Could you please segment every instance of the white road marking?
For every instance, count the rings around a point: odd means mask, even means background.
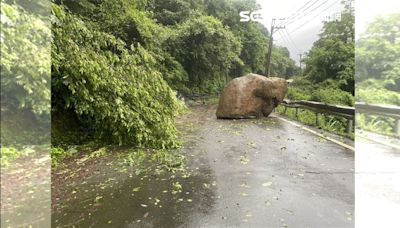
[[[370,137],[360,134],[356,134],[356,137],[360,137],[373,142],[381,144],[385,146],[391,147],[395,149],[400,150],[400,146],[389,142],[378,139],[372,138],[374,137]]]
[[[326,136],[311,129],[305,127],[292,121],[286,119],[278,116],[275,117],[286,122],[294,126],[298,127],[311,133],[325,139],[330,141],[341,146],[353,151],[355,151],[355,148],[352,146],[346,144],[330,137]]]

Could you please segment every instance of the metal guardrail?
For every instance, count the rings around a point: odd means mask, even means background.
[[[394,118],[395,120],[395,126],[393,130],[395,134],[400,135],[400,107],[398,106],[392,106],[373,104],[369,104],[358,102],[356,104],[356,110],[357,114],[361,114],[374,115],[387,117]]]
[[[325,114],[330,115],[346,118],[347,122],[346,132],[349,134],[353,133],[354,127],[355,108],[346,106],[330,105],[324,103],[311,101],[297,101],[283,100],[285,101],[279,104],[285,107],[285,116],[287,113],[287,108],[295,108],[295,115],[297,119],[299,110],[306,109],[315,112],[316,116],[316,126],[319,126],[319,118],[321,114]]]
[[[347,124],[346,131],[349,135],[353,130],[354,121],[355,117],[355,113],[360,114],[374,115],[387,117],[394,118],[396,122],[395,126],[393,130],[396,134],[400,135],[400,106],[390,106],[374,104],[369,104],[358,102],[356,102],[355,107],[341,106],[333,105],[329,105],[324,103],[309,101],[297,101],[283,100],[285,101],[279,105],[285,106],[285,114],[287,114],[287,108],[296,108],[296,118],[298,118],[298,113],[299,109],[305,109],[310,110],[316,113],[316,125],[319,126],[319,114],[325,114],[342,117],[347,119]]]

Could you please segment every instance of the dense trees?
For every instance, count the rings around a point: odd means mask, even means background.
[[[239,12],[243,10],[255,10],[259,8],[255,0],[245,0],[227,1],[223,0],[211,1],[189,0],[191,1],[173,0],[162,1],[158,0],[139,1],[123,0],[99,1],[88,0],[80,1],[71,0],[63,2],[71,12],[80,16],[87,22],[107,33],[111,33],[115,36],[125,41],[127,45],[134,43],[139,43],[150,52],[156,60],[160,72],[171,87],[185,93],[192,91],[205,92],[218,91],[227,78],[238,76],[251,72],[263,74],[265,70],[265,60],[269,33],[261,24],[253,22],[245,23],[239,22]],[[215,64],[209,68],[203,68],[203,70],[215,70],[210,74],[202,72],[202,77],[198,76],[198,71],[194,75],[192,70],[188,69],[189,63],[202,64],[199,53],[193,53],[197,59],[193,63],[193,55],[184,55],[184,46],[175,46],[180,42],[176,34],[180,34],[180,38],[188,39],[195,34],[189,35],[188,32],[200,32],[198,31],[188,31],[188,27],[195,23],[202,24],[202,36],[196,33],[197,39],[204,43],[221,32],[219,42],[211,42],[207,50],[203,50],[203,54],[211,55],[211,49],[214,52],[227,50],[227,57],[231,63],[221,63],[226,60],[218,60],[214,58],[208,59],[208,63]],[[278,50],[275,54],[278,60],[273,66],[273,74],[279,76],[288,76],[292,74],[295,65],[285,53]],[[219,22],[218,32],[213,32]],[[225,68],[222,72],[217,69]],[[186,33],[184,38],[182,33]]]
[[[42,114],[49,114],[50,110],[50,70],[49,66],[51,59],[49,47],[50,32],[49,25],[37,14],[30,13],[14,5],[1,2],[1,13],[2,17],[1,24],[2,28],[1,39],[1,79],[2,85],[1,90],[2,104],[2,108],[15,108],[31,110],[38,116]]]
[[[154,19],[159,23],[163,25],[175,25],[183,22],[189,18],[189,17],[197,12],[199,13],[204,12],[205,8],[202,0],[151,0],[149,2],[148,9],[154,12]]]
[[[240,63],[239,55],[241,46],[238,38],[235,37],[234,34],[224,27],[220,21],[213,17],[207,16],[199,16],[197,17],[192,17],[177,27],[176,32],[171,38],[168,50],[182,65],[189,76],[189,84],[187,84],[189,88],[195,88],[198,90],[206,90],[210,92],[218,92],[214,89],[221,89],[223,85],[222,82],[226,82],[225,78],[229,76],[229,71],[234,63]]]
[[[376,18],[367,28],[356,43],[356,99],[361,102],[376,104],[396,105],[400,106],[400,39],[400,15],[399,13]],[[357,125],[365,129],[386,134],[392,134],[395,127],[395,119],[386,117],[370,115],[360,115],[357,121]]]
[[[268,47],[269,37],[270,33],[264,26],[259,23],[253,22],[244,23],[239,21],[241,17],[238,17],[240,11],[253,11],[261,9],[255,0],[238,0],[234,1],[218,0],[206,1],[206,7],[207,13],[221,20],[224,25],[228,26],[233,33],[240,39],[242,46],[240,58],[244,64],[235,64],[233,69],[231,71],[231,76],[240,76],[250,72],[261,74],[265,74],[266,66],[266,55]],[[285,77],[287,78],[293,76],[297,70],[297,68],[294,61],[290,59],[289,54],[286,48],[275,46],[273,52],[273,56],[271,66],[271,76]]]
[[[180,103],[176,100],[173,89],[185,94],[196,93],[218,93],[230,78],[250,72],[263,73],[268,40],[268,31],[258,23],[239,23],[239,11],[246,7],[250,10],[259,8],[254,0],[219,1],[181,0],[107,0],[59,1],[52,9],[55,16],[53,29],[54,37],[53,48],[52,77],[53,115],[56,121],[67,113],[75,118],[89,135],[97,138],[106,139],[107,142],[120,144],[131,143],[137,146],[152,147],[170,147],[175,145],[176,130],[173,123],[174,118],[182,108]],[[288,51],[275,46],[274,73],[283,77],[291,74],[289,68],[293,68],[294,62],[290,60]]]
[[[321,32],[319,35],[319,39],[315,42],[304,60],[306,67],[302,77],[294,77],[294,82],[291,89],[289,89],[288,98],[295,100],[310,100],[322,102],[330,104],[338,104],[350,106],[354,105],[354,82],[355,66],[354,62],[355,58],[354,51],[354,11],[349,5],[345,5],[345,7],[341,14],[340,19],[331,21],[325,21]]]
[[[400,44],[399,40],[400,34],[400,14],[393,14],[388,16],[378,18],[368,26],[366,31],[357,42],[356,54],[357,56],[356,60],[357,73],[356,71],[357,89],[357,99],[365,102],[378,103],[385,103],[389,104],[400,105],[400,55]]]
[[[15,151],[27,145],[40,145],[44,143],[49,143],[50,107],[50,65],[51,61],[50,48],[51,35],[50,24],[47,17],[50,10],[46,12],[46,1],[41,0],[35,1],[20,1],[22,0],[10,1],[6,0],[1,2],[1,33],[0,35],[1,61],[1,143],[3,149],[11,147],[10,151]],[[5,152],[2,156],[2,162],[7,160],[7,155]]]
[[[354,64],[354,13],[348,5],[341,14],[341,18],[338,20],[324,22],[323,30],[320,35],[320,39],[315,42],[313,47],[309,52],[307,57],[305,60],[306,66],[305,73],[310,80],[317,83],[327,80],[331,80],[335,81],[340,89],[354,94],[354,73],[355,69]]]
[[[4,37],[12,36],[17,38],[2,40],[2,81],[7,82],[1,96],[9,96],[15,107],[25,108],[38,115],[50,112],[50,82],[52,91],[52,120],[62,123],[65,116],[72,116],[83,135],[101,139],[105,142],[123,144],[128,143],[145,147],[170,147],[176,145],[175,139],[177,134],[173,121],[183,106],[175,98],[175,91],[186,94],[195,93],[214,94],[219,92],[226,82],[232,78],[251,72],[262,74],[265,70],[265,63],[269,33],[265,27],[258,23],[253,22],[245,23],[239,22],[239,10],[255,10],[259,8],[255,0],[216,1],[186,0],[72,0],[68,1],[56,0],[52,8],[52,40],[51,57],[37,52],[44,40],[50,41],[48,27],[42,26],[45,21],[38,18],[25,18],[18,13],[25,7],[17,7],[14,3],[2,5],[2,15],[8,15],[2,26],[6,27]],[[291,77],[296,70],[294,62],[290,59],[287,49],[275,46],[271,68],[274,76]],[[12,47],[22,49],[15,52],[38,61],[33,63],[37,69],[43,66],[40,71],[32,72],[33,67],[29,65],[19,65],[18,71],[22,76],[14,75],[16,58],[9,49]],[[30,39],[23,38],[26,32],[36,35]],[[49,76],[50,64],[52,80],[44,76]]]
[[[139,43],[130,45],[127,49],[127,44],[114,36],[87,26],[78,18],[65,12],[62,7],[54,6],[53,11],[57,19],[53,27],[54,40],[52,49],[53,55],[52,64],[53,114],[61,115],[70,109],[77,115],[82,123],[92,127],[96,136],[109,142],[126,143],[132,143],[138,146],[155,147],[169,147],[175,144],[174,138],[176,134],[173,119],[180,107],[174,93],[165,82],[156,68],[154,58]]]

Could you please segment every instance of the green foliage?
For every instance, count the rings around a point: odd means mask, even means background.
[[[150,12],[145,10],[146,1],[141,2],[134,0],[109,0],[105,1],[99,1],[101,2],[96,9],[93,20],[98,27],[103,31],[111,34],[123,40],[126,44],[128,46],[135,43],[139,43],[144,47],[151,50],[160,45],[166,34],[163,29],[163,27],[157,24],[150,16]]]
[[[36,152],[39,150],[43,151],[47,149],[45,145],[45,148],[41,147],[26,146],[24,147],[4,147],[4,145],[1,149],[1,168],[7,168],[11,165],[13,161],[19,158],[22,158]]]
[[[239,30],[235,33],[239,36],[243,46],[240,57],[243,62],[243,64],[235,66],[238,68],[236,73],[234,74],[239,76],[244,75],[248,73],[255,73],[262,74],[265,72],[267,47],[268,41],[267,34],[263,31],[263,27],[259,24],[254,22],[247,23],[242,23],[243,25],[238,24],[237,29]]]
[[[289,87],[286,97],[287,99],[292,100],[311,100],[311,95],[303,92],[305,91],[301,88]]]
[[[57,147],[52,147],[51,150],[51,156],[52,166],[55,167],[65,158],[69,156],[69,153],[65,150],[63,148]]]
[[[357,99],[360,101],[371,104],[392,105],[400,106],[400,93],[386,89],[385,86],[387,82],[384,80],[378,79],[370,79],[358,84],[356,90]],[[393,130],[395,126],[395,120],[392,118],[370,115],[363,115],[359,115],[356,121],[358,127],[371,131],[389,135],[393,135]]]
[[[49,24],[38,15],[33,14],[24,10],[21,6],[14,4],[7,4],[1,0],[1,23],[2,31],[0,40],[1,44],[1,77],[2,83],[1,88],[2,108],[8,108],[12,109],[16,108],[30,110],[39,117],[43,114],[50,114],[50,52],[49,48],[50,30]]]
[[[297,73],[298,73],[299,68],[295,65],[295,61],[290,58],[290,55],[288,49],[284,47],[274,47],[273,49],[271,61],[271,72],[270,72],[272,76],[283,77],[287,79],[293,76]]]
[[[290,118],[291,119],[298,121],[310,126],[314,126],[336,134],[345,136],[350,137],[354,137],[354,134],[348,135],[346,131],[346,126],[347,122],[345,118],[338,117],[326,115],[319,115],[319,126],[316,126],[316,116],[315,112],[308,110],[298,110],[298,116],[296,116],[295,109],[289,108],[287,109],[285,114],[285,108],[282,106],[277,106],[276,111],[280,114],[285,115]]]
[[[142,164],[143,164],[147,157],[147,155],[146,151],[142,150],[132,150],[134,151],[129,151],[129,153],[125,154],[120,154],[119,157],[122,162],[122,164],[129,166],[139,166]]]
[[[182,65],[188,74],[189,78],[188,86],[210,91],[209,86],[213,87],[218,86],[221,78],[224,79],[228,76],[228,73],[234,63],[239,62],[240,44],[239,40],[226,28],[222,24],[219,20],[209,16],[200,16],[198,17],[192,17],[177,27],[177,32],[171,38],[169,50],[172,54]]]
[[[357,87],[363,90],[369,89],[378,90],[389,96],[387,97],[393,97],[390,92],[391,91],[400,92],[400,43],[398,39],[400,32],[398,28],[400,25],[400,14],[393,14],[385,17],[379,17],[369,25],[366,31],[357,42],[356,55],[357,53],[357,59],[356,63],[357,67],[357,71],[356,78],[358,82]],[[385,103],[391,102],[392,98],[385,99],[380,94],[374,102],[376,103],[382,101]],[[369,98],[362,93],[359,95],[357,94],[359,100],[371,100],[372,96]],[[376,82],[375,86],[370,82]],[[394,99],[395,103],[396,105],[396,99]]]
[[[1,150],[1,167],[3,168],[7,167],[10,163],[12,161],[20,157],[21,154],[20,153],[16,148],[10,147],[2,147]]]
[[[150,10],[154,11],[154,17],[158,23],[165,25],[176,25],[181,23],[188,19],[191,15],[197,12],[204,12],[204,5],[202,0],[151,0],[149,6]]]
[[[160,1],[149,1],[111,0],[108,1],[100,1],[84,4],[85,1],[81,2],[69,1],[65,3],[72,12],[76,13],[82,17],[86,23],[90,21],[90,26],[93,26],[106,33],[110,33],[116,37],[123,40],[127,48],[132,44],[139,44],[145,48],[147,52],[153,56],[156,65],[155,67],[172,88],[181,91],[189,90],[185,85],[188,78],[187,73],[179,62],[169,53],[165,50],[168,45],[167,38],[172,34],[176,33],[175,28],[166,27],[159,23],[157,19],[157,10],[161,7],[167,7],[169,3]],[[154,13],[148,10],[155,10]],[[82,10],[82,8],[87,8],[87,10]],[[91,6],[82,6],[82,4],[87,5]]]
[[[62,113],[64,109],[72,109],[80,118],[81,122],[88,123],[95,129],[96,136],[106,142],[123,144],[130,143],[140,147],[146,147],[163,148],[176,146],[176,130],[174,124],[174,118],[183,107],[176,99],[174,92],[169,88],[156,68],[153,56],[144,49],[140,44],[132,45],[128,49],[123,41],[112,35],[100,31],[58,6],[53,6],[53,12],[56,17],[53,28],[54,38],[52,52],[52,75],[53,107],[58,108],[53,113]]]
[[[315,84],[303,77],[293,77],[293,83],[289,86],[287,95],[286,97],[290,100],[305,100],[321,102],[328,104],[337,105],[354,106],[354,96],[348,92],[346,92],[338,88],[338,82],[329,79],[324,81],[323,83]]]
[[[191,0],[143,0],[139,1],[127,0],[92,1],[88,0],[78,1],[72,0],[63,3],[73,12],[84,18],[84,22],[91,22],[91,25],[106,33],[110,33],[124,41],[127,46],[140,43],[155,59],[157,69],[168,83],[170,87],[185,94],[192,93],[217,93],[230,78],[240,76],[252,72],[263,74],[265,70],[266,53],[269,33],[263,25],[254,22],[246,23],[239,22],[239,12],[243,10],[256,10],[260,8],[255,0],[241,0],[231,1],[219,0],[213,1]],[[272,70],[275,75],[289,77],[293,74],[295,67],[294,63],[283,49],[277,47],[272,64]],[[199,26],[198,31],[189,31],[189,26]],[[195,39],[186,47],[188,39]],[[199,42],[198,46],[192,43]]]
[[[182,186],[179,182],[175,182],[173,183],[172,184],[172,194],[176,194],[182,192]]]
[[[358,115],[356,120],[357,126],[361,128],[372,132],[376,132],[385,135],[395,136],[399,136],[395,134],[393,130],[395,125],[395,119],[386,117],[371,115],[359,114],[361,115]]]
[[[317,83],[323,82],[328,79],[332,79],[339,82],[339,88],[350,93],[354,94],[354,73],[355,69],[354,62],[355,57],[354,54],[354,13],[350,8],[346,8],[341,14],[341,19],[339,20],[326,22],[324,24],[323,31],[320,35],[320,39],[314,43],[313,47],[309,52],[305,60],[306,66],[305,73],[310,80]]]
[[[265,70],[266,56],[269,33],[265,27],[255,22],[243,23],[239,22],[239,12],[243,10],[256,10],[260,8],[255,0],[216,1],[188,0],[139,0],[86,0],[80,1],[73,0],[60,3],[53,10],[55,15],[53,53],[53,116],[62,115],[73,112],[75,121],[82,127],[76,127],[77,136],[93,136],[106,142],[123,144],[130,143],[140,147],[164,148],[176,146],[176,132],[173,119],[182,108],[175,98],[175,94],[170,88],[185,94],[218,93],[230,79],[251,72],[262,74]],[[273,47],[272,66],[272,75],[289,78],[293,76],[298,70],[287,49],[280,47]],[[319,90],[313,94],[302,93],[301,88],[288,91],[291,97],[322,100],[328,102],[351,103],[346,94],[339,93],[333,98],[324,94],[333,90]],[[351,75],[350,67],[344,67],[341,79]],[[326,34],[336,34],[330,28],[335,26],[328,24]],[[66,137],[67,141],[83,142],[71,137]],[[62,123],[63,118],[53,118]],[[64,10],[62,4],[69,10]]]
[[[184,171],[185,169],[186,161],[186,157],[178,152],[179,151],[172,151],[174,152],[163,150],[156,150],[151,152],[151,160],[157,163],[159,169],[163,169],[174,173],[178,171]]]
[[[46,1],[41,0],[37,1],[25,1],[18,0],[14,1],[1,1],[1,36],[0,34],[1,68],[1,143],[3,147],[15,147],[19,150],[23,147],[29,145],[36,145],[49,143],[50,102],[50,66],[51,62],[50,49],[50,34],[51,36],[50,24],[47,20],[46,15]]]
[[[155,57],[156,62],[156,66],[162,75],[164,79],[172,89],[188,94],[190,90],[187,86],[188,79],[188,75],[181,63],[176,60],[171,54],[165,51],[163,51],[158,54],[153,54]]]
[[[265,74],[266,66],[266,57],[269,39],[269,33],[265,27],[259,23],[255,22],[250,22],[244,23],[239,21],[241,17],[238,17],[240,11],[252,11],[259,10],[260,7],[255,0],[237,0],[233,1],[219,0],[214,0],[210,1],[205,1],[206,9],[207,13],[219,19],[224,25],[228,26],[233,33],[240,39],[242,46],[240,58],[244,64],[235,64],[231,72],[232,76],[241,76],[253,72],[251,73]],[[273,54],[271,64],[271,75],[287,78],[294,75],[297,70],[297,68],[294,61],[290,59],[287,49],[276,46],[274,46]]]
[[[354,106],[354,97],[351,93],[344,91],[339,88],[339,82],[329,79],[317,84],[303,77],[297,77],[293,77],[293,81],[289,86],[287,95],[287,99],[292,100],[298,100],[315,101],[333,105]],[[347,120],[344,118],[326,115],[321,115],[319,121],[320,125],[318,127],[336,134],[348,136],[346,130]],[[298,111],[298,116],[296,117],[295,109],[288,108],[286,114],[290,118],[299,121],[308,125],[315,126],[316,120],[316,116],[313,111],[305,110]],[[284,107],[279,106],[276,111],[281,114],[285,114]],[[353,135],[349,136],[353,138]]]
[[[118,153],[119,159],[123,165],[135,167],[135,174],[138,175],[143,172],[153,170],[153,174],[160,174],[165,171],[173,173],[186,171],[186,160],[185,156],[179,153],[179,151],[172,151],[159,149],[157,150],[132,150],[122,151]],[[150,166],[153,165],[153,167]]]
[[[380,104],[393,105],[400,106],[400,93],[398,92],[389,90],[385,88],[385,86],[387,82],[383,80],[370,79],[363,82],[358,83],[357,86],[356,90],[357,100],[360,101],[367,103],[374,104]]]
[[[378,17],[372,23],[368,25],[366,32],[362,34],[356,45],[356,65],[357,69],[356,76],[357,81],[356,92],[357,101],[373,104],[395,105],[400,107],[400,43],[398,38],[400,35],[399,25],[400,27],[400,14],[398,13],[382,17]],[[393,130],[395,126],[395,120],[391,118],[369,115],[359,115],[356,121],[358,127],[368,130],[384,134],[393,135]]]
[[[331,88],[326,88],[322,87],[324,88],[319,88],[313,91],[312,91],[310,100],[322,102],[328,104],[339,104],[349,106],[354,106],[354,98],[350,93],[343,91],[339,89]]]

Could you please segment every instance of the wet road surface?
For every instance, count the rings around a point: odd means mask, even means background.
[[[357,151],[356,162],[357,163],[355,176],[356,180],[356,202],[357,206],[356,215],[356,227],[364,228],[373,227],[400,227],[400,218],[399,216],[400,208],[400,151],[396,148],[390,147],[380,143],[374,142],[365,138],[357,137],[356,146]],[[374,141],[378,137],[374,135]],[[384,142],[384,138],[378,141]],[[397,143],[399,142],[397,138]],[[388,142],[392,144],[393,142]]]
[[[55,186],[55,203],[52,220],[55,227],[70,227],[74,225],[78,227],[354,227],[354,152],[296,127],[274,116],[257,120],[217,120],[214,116],[215,109],[211,108],[202,113],[204,120],[198,124],[198,128],[190,134],[185,136],[187,142],[183,151],[188,159],[188,166],[191,172],[187,177],[165,173],[160,175],[131,175],[136,171],[129,168],[114,167],[109,160],[100,161],[89,168],[94,171],[82,181],[69,177],[67,186]],[[180,192],[171,193],[176,182],[183,186]],[[98,188],[104,189],[99,193]]]

